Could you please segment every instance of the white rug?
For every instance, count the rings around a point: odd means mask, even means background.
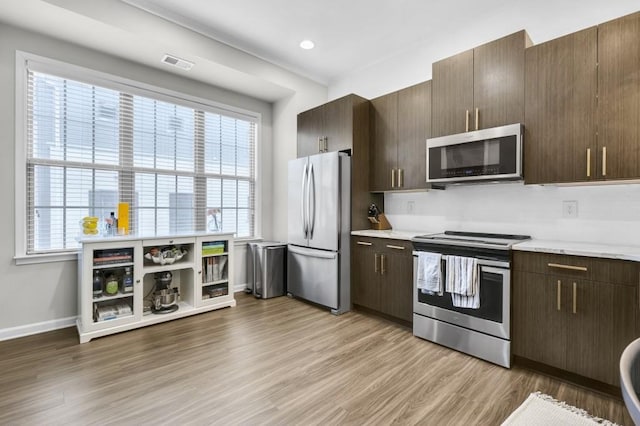
[[[596,425],[604,425],[613,426],[617,424],[610,422],[610,421],[592,416],[586,411],[557,400],[550,396],[539,392],[534,392],[501,424],[504,426],[543,426],[560,425],[564,426],[579,425],[591,426]]]

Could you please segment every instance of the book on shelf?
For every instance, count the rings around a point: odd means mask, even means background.
[[[133,262],[133,249],[117,249],[115,250],[97,250],[94,252],[93,259],[94,266],[100,265],[122,263],[126,263]]]
[[[225,252],[225,242],[223,241],[217,241],[215,242],[206,242],[202,244],[202,255],[208,255],[221,254]]]
[[[204,270],[203,282],[206,283],[218,281],[225,279],[225,270],[227,261],[226,258],[214,257],[210,257],[202,260],[203,264],[203,272]]]

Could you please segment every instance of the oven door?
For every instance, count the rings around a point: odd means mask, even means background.
[[[474,330],[505,339],[510,339],[510,271],[508,262],[478,259],[478,266],[480,270],[480,309],[461,308],[453,306],[451,294],[446,292],[442,296],[423,294],[416,286],[417,268],[417,252],[414,252],[413,274],[414,278],[414,313],[425,316],[469,329]],[[446,269],[443,261],[443,273],[446,277]]]

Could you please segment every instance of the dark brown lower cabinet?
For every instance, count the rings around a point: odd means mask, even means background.
[[[408,322],[412,321],[413,307],[412,245],[408,241],[352,236],[351,260],[352,301],[356,305]]]
[[[516,252],[514,256],[512,349],[514,355],[608,384],[619,386],[619,358],[626,345],[639,336],[638,318],[640,267],[634,262],[598,259],[570,256]]]

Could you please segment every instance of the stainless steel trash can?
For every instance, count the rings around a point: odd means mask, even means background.
[[[274,242],[261,242],[259,243],[252,243],[253,260],[252,265],[253,277],[252,281],[253,289],[253,294],[258,298],[269,298],[286,295],[286,260],[287,256],[286,252],[287,248],[286,243]]]

